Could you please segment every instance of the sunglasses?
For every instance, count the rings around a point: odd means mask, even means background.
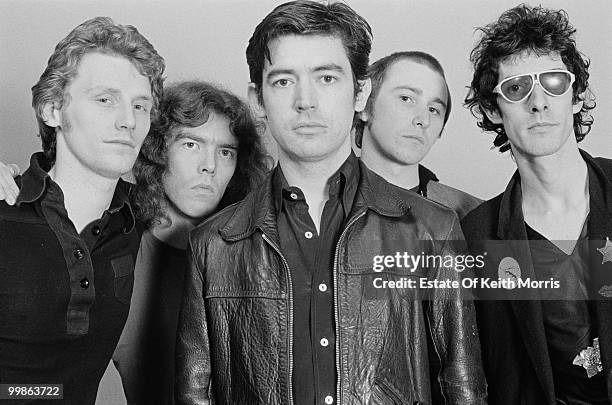
[[[511,103],[520,103],[530,96],[537,82],[546,94],[555,97],[561,96],[567,93],[571,88],[575,80],[575,75],[567,70],[548,70],[546,71],[528,73],[509,77],[501,81],[493,90],[493,92],[499,94],[507,101]]]

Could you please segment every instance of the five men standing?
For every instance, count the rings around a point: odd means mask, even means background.
[[[451,98],[440,62],[424,52],[398,52],[368,66],[372,35],[368,23],[345,4],[299,0],[277,6],[255,29],[246,52],[251,76],[249,99],[279,145],[279,165],[242,200],[210,218],[191,233],[176,347],[176,400],[180,404],[213,403],[485,403],[488,389],[490,403],[604,404],[611,398],[612,335],[606,321],[612,314],[612,223],[612,161],[592,157],[577,147],[593,124],[588,111],[594,107],[588,88],[588,62],[576,49],[573,29],[564,12],[522,5],[505,12],[499,20],[481,29],[484,35],[470,56],[476,70],[466,103],[481,120],[478,125],[497,134],[494,145],[511,152],[519,168],[504,193],[473,210],[479,200],[437,182],[434,174],[418,165],[441,134],[450,112]],[[59,43],[32,95],[45,152],[33,155],[31,167],[24,174],[16,207],[0,205],[0,383],[63,383],[65,403],[93,403],[99,380],[121,333],[132,293],[134,261],[142,230],[131,211],[131,187],[119,178],[132,167],[160,100],[164,61],[133,27],[117,25],[105,17],[84,22]],[[459,216],[472,253],[483,253],[491,241],[503,243],[501,252],[491,250],[483,276],[559,280],[560,289],[551,291],[501,291],[497,297],[485,292],[475,306],[459,289],[410,290],[373,288],[374,276],[392,281],[416,276],[436,280],[462,280],[456,268],[442,264],[411,270],[392,265],[377,273],[372,264],[373,257],[403,252],[452,258],[465,253]],[[231,177],[247,164],[236,165],[237,141],[227,118],[218,110],[205,124],[169,128],[158,148],[186,155],[194,146],[209,144],[209,127],[227,133],[213,157],[196,160],[203,173],[215,172],[218,150],[229,153],[214,198],[216,206]],[[162,200],[186,215],[200,207],[172,205],[186,191],[177,179],[177,188],[164,184]],[[159,181],[197,164],[179,159]],[[362,161],[351,152],[350,133],[354,122]]]

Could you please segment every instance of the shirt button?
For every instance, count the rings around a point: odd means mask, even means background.
[[[98,236],[99,235],[101,231],[99,227],[97,225],[92,228],[92,233],[94,236]]]
[[[296,200],[297,200],[298,197],[296,193],[291,193],[290,196],[291,199]]]
[[[80,249],[78,248],[74,250],[73,254],[75,258],[79,260],[83,259],[84,255],[83,251]]]
[[[83,289],[87,289],[89,286],[89,280],[86,278],[84,278],[80,280],[80,285]]]
[[[327,347],[329,344],[329,342],[327,338],[322,338],[320,341],[320,345],[324,347]]]
[[[334,400],[332,396],[331,395],[327,395],[329,396],[326,396],[324,400],[326,405],[327,404],[329,405],[333,404]]]
[[[323,292],[327,291],[327,285],[324,283],[320,283],[318,287],[321,292]]]
[[[305,231],[305,236],[307,239],[311,239],[313,237],[313,233],[309,231],[307,231],[306,233]]]

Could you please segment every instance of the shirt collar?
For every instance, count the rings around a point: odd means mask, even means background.
[[[51,179],[47,172],[50,168],[50,164],[42,152],[37,152],[32,155],[30,161],[30,166],[20,178],[21,186],[19,194],[16,200],[18,206],[23,203],[31,203],[41,198],[43,195]]]
[[[51,167],[43,152],[38,152],[31,155],[30,167],[25,171],[20,180],[21,186],[19,194],[16,200],[18,206],[24,203],[32,203],[43,198],[47,198],[45,192],[50,188],[56,188],[60,190],[58,185],[54,183],[48,173]],[[130,203],[131,184],[119,179],[110,205],[107,211],[112,215],[117,213],[122,212],[127,222],[124,232],[129,234],[135,226],[136,222],[135,216]],[[61,201],[63,205],[63,195]]]
[[[328,180],[329,192],[330,196],[341,196],[345,213],[348,215],[353,203],[359,182],[360,173],[358,159],[352,151],[341,166]],[[273,182],[273,196],[276,209],[278,213],[282,208],[283,200],[283,196],[288,196],[292,193],[298,194],[298,199],[303,199],[303,194],[297,187],[293,187],[289,185],[279,164],[274,170],[272,182]]]

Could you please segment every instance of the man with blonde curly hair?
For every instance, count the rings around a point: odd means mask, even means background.
[[[119,178],[131,170],[157,109],[162,89],[163,60],[148,41],[134,27],[116,24],[109,18],[98,17],[82,23],[59,42],[37,84],[31,89],[44,152],[32,155],[30,167],[19,180],[21,190],[14,207],[0,202],[0,383],[5,384],[29,384],[33,386],[60,384],[64,387],[55,398],[63,396],[64,404],[94,404],[100,379],[112,354],[127,317],[132,292],[134,263],[140,239],[130,200],[131,187]]]

